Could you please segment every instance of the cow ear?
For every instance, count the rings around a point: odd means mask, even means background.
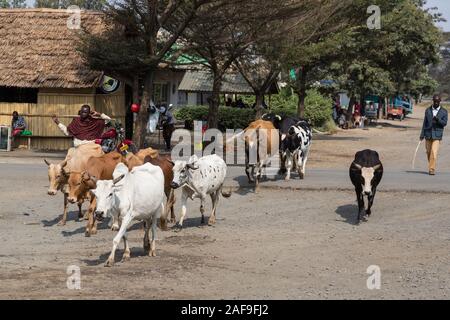
[[[122,174],[122,175],[113,180],[113,183],[114,185],[121,181],[125,176],[125,174]]]

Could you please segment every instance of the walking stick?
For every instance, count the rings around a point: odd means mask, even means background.
[[[422,142],[422,140],[420,140],[415,151],[415,152],[412,162],[412,168],[413,170],[415,166],[415,162],[418,151],[420,146]]]

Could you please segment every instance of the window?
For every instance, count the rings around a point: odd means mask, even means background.
[[[37,103],[38,89],[30,88],[3,87],[0,86],[0,102],[23,103]]]
[[[168,105],[169,103],[169,98],[168,96],[169,88],[167,83],[164,84],[160,83],[155,83],[153,86],[153,94],[152,98],[153,102],[157,105],[160,104],[164,104]]]

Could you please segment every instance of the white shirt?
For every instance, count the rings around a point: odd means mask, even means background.
[[[436,117],[441,108],[440,106],[437,108],[432,107],[434,108],[432,108],[433,116],[434,117]]]
[[[74,147],[78,147],[78,146],[83,144],[95,142],[95,140],[81,140],[74,137]],[[61,123],[59,123],[58,126],[61,131],[62,131],[64,135],[68,136],[70,135],[65,125]],[[103,113],[99,116],[106,121],[107,120],[111,120],[111,118]]]

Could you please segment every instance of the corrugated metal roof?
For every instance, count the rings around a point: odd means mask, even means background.
[[[178,89],[179,91],[194,92],[212,92],[213,78],[212,74],[208,71],[202,70],[187,70],[180,84]],[[229,73],[224,76],[224,78],[220,92],[224,94],[244,94],[253,95],[254,93],[253,89],[247,83],[240,73]],[[275,83],[271,88],[270,93],[278,93],[278,89]]]

